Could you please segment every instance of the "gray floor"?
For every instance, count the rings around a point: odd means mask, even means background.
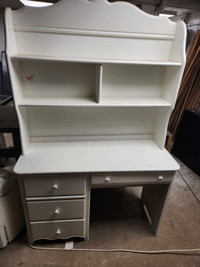
[[[194,174],[190,169],[180,162],[181,166],[180,172],[178,172],[174,181],[158,236],[154,237],[152,233],[151,227],[148,223],[139,200],[141,188],[129,188],[106,190],[97,190],[92,193],[91,219],[90,232],[90,241],[77,240],[75,243],[75,248],[101,248],[105,249],[114,248],[119,248],[145,250],[174,249],[200,248],[200,177]],[[34,250],[26,244],[26,235],[24,230],[15,240],[4,249],[0,250],[0,267],[15,266],[120,266],[188,266],[200,266],[200,252],[193,255],[145,255],[125,253],[110,253],[59,251],[48,251]],[[64,247],[64,241],[59,242],[39,242],[36,246],[51,247]]]

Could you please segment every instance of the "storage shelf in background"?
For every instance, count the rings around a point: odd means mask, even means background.
[[[29,97],[25,97],[19,101],[19,106],[121,106],[142,107],[163,107],[161,106],[169,107],[172,105],[171,104],[165,100],[160,98],[137,98],[133,99],[127,98],[105,98],[100,101],[100,103],[97,103],[94,98],[80,97]]]
[[[18,55],[11,56],[11,60],[25,60],[34,61],[32,60],[39,61],[48,61],[67,62],[81,63],[85,63],[104,64],[102,63],[109,64],[124,64],[143,65],[151,65],[170,66],[180,66],[183,64],[180,62],[168,61],[164,61],[144,60],[136,60],[112,59],[108,59],[88,58],[80,58],[60,57],[45,56],[35,55],[30,55],[16,54]]]

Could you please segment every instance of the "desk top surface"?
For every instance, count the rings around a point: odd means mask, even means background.
[[[166,150],[162,150],[157,146],[153,140],[130,140],[128,141],[95,141],[73,142],[41,143],[34,143],[30,144],[27,154],[20,157],[14,169],[16,173],[21,174],[57,173],[69,173],[114,172],[165,171],[175,171],[179,169],[179,166],[173,158]]]

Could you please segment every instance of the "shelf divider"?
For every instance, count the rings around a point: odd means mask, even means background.
[[[101,99],[102,83],[103,69],[103,65],[101,64],[97,64],[96,67],[96,79],[95,84],[96,86],[95,91],[97,103],[100,103]]]

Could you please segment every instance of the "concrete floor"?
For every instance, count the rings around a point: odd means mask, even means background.
[[[153,236],[151,228],[145,216],[139,200],[141,188],[132,188],[97,190],[93,191],[92,196],[90,234],[90,241],[76,240],[74,248],[100,248],[104,249],[115,248],[135,249],[142,250],[177,249],[200,248],[200,177],[196,175],[184,165],[181,163],[181,170],[177,174],[172,187],[161,226],[157,237]],[[26,244],[26,235],[24,231],[18,235],[16,239],[5,248],[0,251],[0,267],[29,266],[33,266],[37,267],[44,266],[116,266],[165,266],[169,267],[174,266],[200,266],[200,252],[193,255],[147,255],[124,253],[87,252],[34,250]],[[64,242],[43,242],[39,241],[36,246],[64,248]]]

